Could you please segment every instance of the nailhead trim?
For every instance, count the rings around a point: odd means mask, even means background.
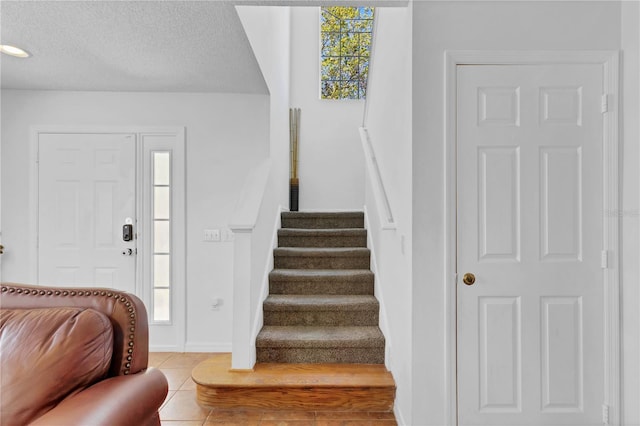
[[[4,285],[0,287],[0,292],[5,293],[7,292],[11,294],[15,293],[36,296],[42,296],[46,295],[51,296],[89,296],[93,294],[94,296],[113,297],[115,301],[123,304],[131,319],[129,322],[130,326],[129,331],[135,333],[135,320],[136,312],[130,301],[123,295],[111,292],[93,290],[93,292],[89,291],[75,290],[68,291],[52,290],[50,289],[44,290],[15,288]],[[128,346],[126,359],[122,363],[121,367],[124,375],[129,375],[134,347],[134,334],[129,334],[127,345]]]

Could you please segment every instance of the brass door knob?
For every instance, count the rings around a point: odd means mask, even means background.
[[[465,273],[463,277],[463,283],[470,286],[471,284],[472,286],[475,282],[475,275],[471,273]]]

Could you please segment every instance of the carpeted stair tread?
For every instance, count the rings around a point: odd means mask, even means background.
[[[269,295],[264,302],[264,307],[265,311],[301,311],[305,310],[310,311],[316,310],[329,311],[336,311],[349,310],[356,311],[373,310],[377,311],[379,308],[379,304],[376,298],[371,295]]]
[[[344,280],[369,279],[373,280],[374,276],[373,272],[370,270],[354,269],[341,269],[337,270],[333,269],[274,269],[270,274],[270,278],[275,279],[285,279],[293,281],[304,281],[310,279],[316,279],[326,281],[336,279]]]
[[[324,247],[326,248],[318,247],[279,247],[274,249],[274,255],[278,256],[297,257],[352,257],[369,256],[371,251],[367,248],[359,247]]]
[[[332,248],[280,247],[274,249],[274,267],[278,269],[344,269],[369,269],[370,261],[370,249],[360,247],[350,248]]]
[[[366,247],[367,243],[367,231],[362,228],[322,229],[288,228],[283,228],[278,231],[278,243],[279,247]]]
[[[331,326],[335,327],[346,326],[377,326],[379,322],[379,303],[373,295],[269,295],[263,304],[264,315],[263,324],[267,326]]]
[[[332,348],[336,347],[345,348],[384,348],[385,340],[378,326],[343,326],[339,327],[303,326],[264,326],[258,335],[256,342],[256,348]]]
[[[374,275],[372,271],[364,269],[273,269],[269,276],[269,280],[270,294],[361,294],[374,295]]]
[[[282,228],[301,228],[318,229],[341,228],[364,228],[364,212],[283,212],[281,216]]]

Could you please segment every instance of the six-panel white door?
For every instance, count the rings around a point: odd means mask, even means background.
[[[135,232],[136,203],[135,194],[135,136],[131,134],[39,134],[39,144],[38,279],[40,284],[68,286],[94,286],[114,288],[135,293],[136,249],[136,239],[127,242],[123,240],[123,226],[130,218]]]
[[[601,268],[603,189],[601,96],[603,92],[603,71],[600,65],[505,65],[501,66],[459,66],[457,72],[457,157],[458,313],[457,336],[458,425],[594,425],[602,423],[601,407],[604,401],[603,273]],[[475,274],[475,281],[471,286],[463,283],[464,273]]]

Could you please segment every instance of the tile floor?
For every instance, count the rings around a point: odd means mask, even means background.
[[[149,358],[149,365],[160,369],[167,377],[169,384],[169,392],[160,412],[162,426],[201,426],[205,425],[274,426],[384,426],[397,425],[393,413],[369,412],[337,412],[266,410],[231,410],[227,409],[211,410],[200,407],[196,402],[196,395],[195,384],[191,379],[191,370],[202,361],[208,358],[211,354],[203,353],[168,353],[152,352]]]

